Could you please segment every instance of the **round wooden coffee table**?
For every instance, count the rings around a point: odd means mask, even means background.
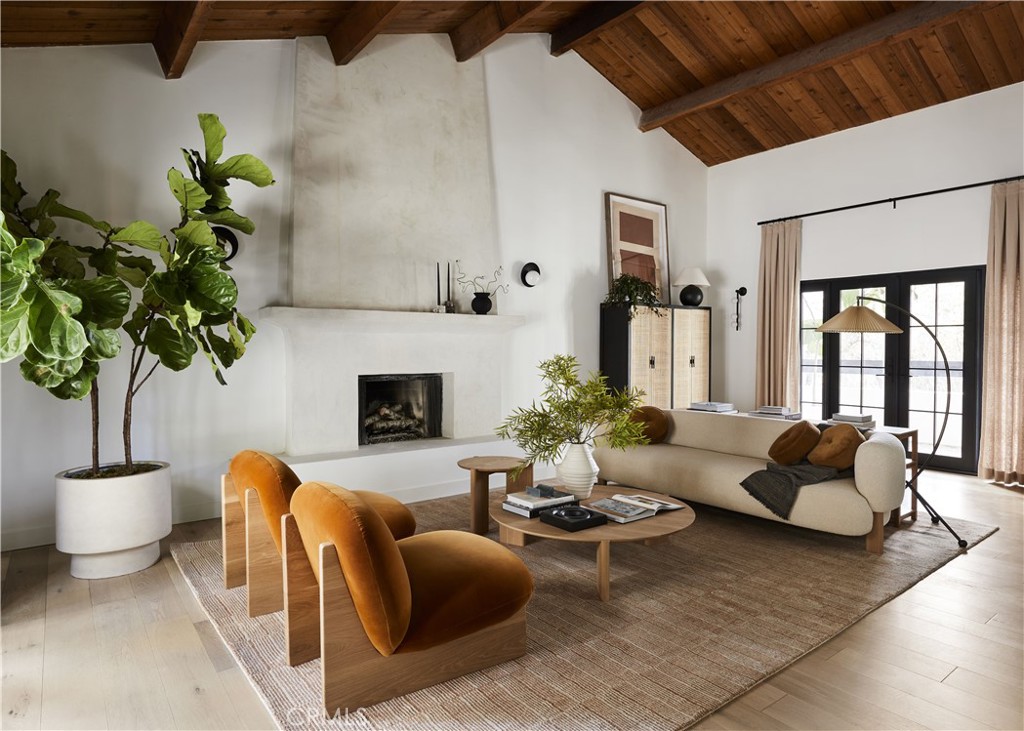
[[[666,495],[620,486],[595,485],[592,495],[588,500],[609,497],[617,493],[647,495],[683,505],[684,509],[662,512],[652,517],[621,524],[610,520],[603,525],[572,532],[541,522],[539,518],[530,519],[505,510],[501,506],[505,496],[498,496],[491,500],[489,514],[499,525],[499,538],[502,543],[514,546],[525,546],[529,536],[562,541],[597,543],[597,581],[598,595],[603,602],[610,598],[610,543],[640,541],[650,545],[688,527],[695,521],[694,510],[681,501]]]

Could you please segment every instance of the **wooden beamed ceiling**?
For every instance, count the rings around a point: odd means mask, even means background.
[[[151,43],[166,79],[181,77],[198,42],[325,36],[337,65],[354,60],[378,34],[447,33],[457,62],[471,59],[508,33],[549,33],[551,54],[577,53],[638,107],[640,130],[663,129],[709,166],[1024,80],[1024,2],[901,2],[852,0],[837,2],[739,2],[245,2],[208,0],[161,2],[23,2],[4,0],[0,17],[0,42],[6,47],[138,43]]]

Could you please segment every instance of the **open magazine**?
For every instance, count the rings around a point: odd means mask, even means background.
[[[610,520],[621,523],[630,522],[644,518],[651,517],[663,510],[675,510],[684,508],[685,506],[645,495],[631,495],[617,494],[609,498],[605,498],[584,502],[584,506],[606,514]]]

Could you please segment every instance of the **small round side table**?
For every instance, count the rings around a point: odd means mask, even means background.
[[[470,519],[470,531],[477,534],[486,534],[489,526],[488,507],[489,475],[496,473],[506,473],[506,493],[521,491],[533,484],[533,465],[528,463],[515,480],[511,478],[510,472],[524,463],[523,459],[501,456],[474,456],[457,461],[459,467],[470,471],[471,510]]]

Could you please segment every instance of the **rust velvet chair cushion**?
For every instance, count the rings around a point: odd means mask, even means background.
[[[824,430],[817,445],[807,456],[808,461],[815,465],[833,467],[839,470],[849,469],[854,466],[856,450],[866,439],[856,428],[848,424],[839,424],[828,428]]]
[[[795,465],[802,461],[818,444],[821,434],[817,426],[808,421],[799,421],[781,434],[773,443],[768,452],[770,458],[780,465]]]
[[[291,507],[307,555],[319,582],[319,545],[328,541],[336,546],[342,571],[357,614],[370,642],[383,656],[391,655],[403,640],[409,626],[412,608],[412,595],[408,573],[396,542],[383,518],[361,498],[352,492],[331,484],[319,482],[308,482],[301,485],[292,496]]]
[[[418,535],[398,542],[412,585],[413,603],[412,616],[406,638],[398,649],[399,653],[429,648],[470,634],[508,619],[524,607],[532,595],[534,587],[532,575],[520,558],[503,546],[482,536],[460,531],[443,530]]]
[[[653,406],[642,406],[632,412],[630,416],[631,421],[644,422],[644,433],[651,444],[657,444],[663,442],[668,433],[669,423],[668,417],[660,408]]]
[[[250,488],[256,489],[268,527],[279,552],[281,551],[281,517],[289,511],[290,498],[301,482],[288,465],[272,455],[256,450],[243,450],[233,457],[229,466],[229,472],[244,511],[246,505],[245,492]]]
[[[370,491],[358,490],[351,491],[358,496],[380,515],[389,528],[395,540],[411,536],[415,533],[417,525],[415,518],[409,509],[402,503],[389,495]]]

